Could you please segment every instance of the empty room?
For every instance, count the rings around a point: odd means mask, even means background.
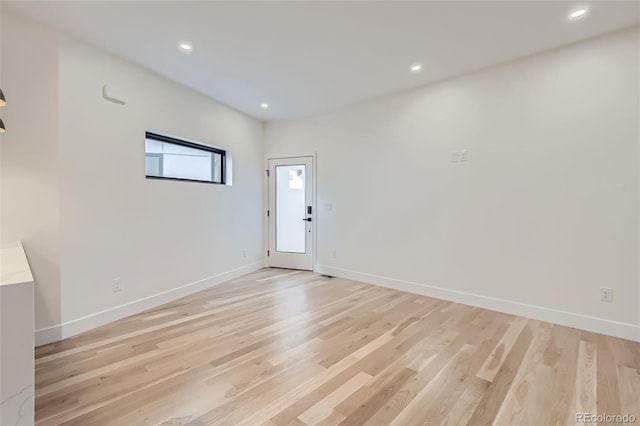
[[[411,426],[426,425],[640,425],[640,1],[313,1],[1,0],[0,5],[0,426],[47,425]]]

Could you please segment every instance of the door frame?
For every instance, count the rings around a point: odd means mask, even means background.
[[[269,249],[271,236],[270,233],[269,218],[268,216],[270,192],[268,170],[269,172],[269,160],[283,160],[304,157],[310,157],[313,168],[313,174],[312,196],[314,211],[312,224],[313,232],[313,240],[312,269],[315,272],[317,265],[318,229],[318,216],[317,193],[317,152],[297,155],[284,154],[282,155],[271,154],[265,155],[264,164],[264,192],[265,196],[263,201],[264,227],[266,236],[264,253],[266,266],[269,267],[269,258],[267,254]]]

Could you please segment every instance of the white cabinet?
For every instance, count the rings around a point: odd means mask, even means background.
[[[16,425],[34,425],[34,417],[34,281],[22,245],[18,243],[2,247],[0,253],[0,272],[1,276],[0,287],[0,426]]]

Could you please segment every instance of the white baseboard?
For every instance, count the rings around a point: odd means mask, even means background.
[[[52,326],[36,330],[35,330],[34,334],[35,346],[40,346],[45,344],[54,342],[62,340],[62,325],[59,324]]]
[[[266,260],[263,260],[228,271],[179,287],[98,312],[87,316],[35,331],[35,344],[38,346],[67,338],[103,325],[147,310],[219,284],[266,267]]]
[[[619,322],[585,315],[500,299],[434,286],[391,278],[324,265],[317,264],[313,270],[319,273],[354,280],[407,292],[464,304],[548,322],[570,327],[640,342],[640,325]]]

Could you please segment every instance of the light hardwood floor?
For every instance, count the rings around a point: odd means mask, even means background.
[[[519,424],[538,425],[575,424],[575,412],[635,415],[640,425],[640,344],[574,329],[337,278],[328,278],[315,273],[265,268],[247,276],[67,340],[36,348],[36,418],[38,424],[111,425],[336,425],[452,425]]]

